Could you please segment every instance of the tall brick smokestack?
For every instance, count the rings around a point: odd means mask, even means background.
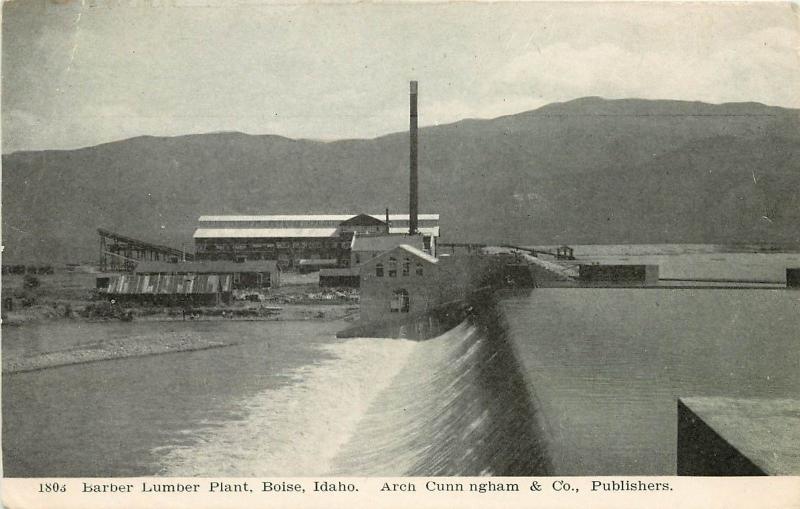
[[[409,234],[413,235],[417,233],[418,229],[418,124],[417,101],[418,85],[417,81],[410,81],[410,166],[409,219]]]

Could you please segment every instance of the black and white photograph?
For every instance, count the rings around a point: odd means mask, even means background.
[[[9,0],[2,7],[2,475],[6,478],[103,478],[88,490],[114,491],[114,478],[144,478],[133,491],[170,491],[169,478],[258,478],[258,482],[212,482],[201,491],[245,492],[288,477],[307,478],[298,491],[358,491],[338,478],[403,477],[408,483],[387,488],[422,493],[529,490],[507,476],[541,479],[549,490],[552,476],[588,477],[584,492],[671,491],[669,482],[647,482],[643,477],[798,476],[800,472],[800,27],[796,2],[439,2],[343,3],[188,0]],[[460,477],[487,477],[481,483],[457,482]]]

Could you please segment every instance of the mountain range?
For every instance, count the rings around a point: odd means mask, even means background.
[[[420,129],[420,212],[440,214],[443,241],[532,244],[701,243],[800,243],[800,111],[754,103],[709,104],[697,102],[628,99],[608,100],[592,97],[548,105],[532,111],[486,120],[471,119]],[[408,212],[408,133],[395,133],[376,138],[327,142],[231,132],[169,137],[143,136],[80,149],[16,152],[2,156],[2,213],[4,260],[74,261],[98,258],[98,226],[152,242],[192,249],[192,233],[201,214],[376,213],[388,208],[393,212]]]

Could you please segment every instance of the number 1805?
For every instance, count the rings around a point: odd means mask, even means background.
[[[56,482],[49,483],[39,483],[39,493],[62,492],[60,493],[66,492],[66,485]]]

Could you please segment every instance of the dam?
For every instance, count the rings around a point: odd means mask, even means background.
[[[563,285],[563,277],[553,277],[552,284],[533,288],[480,288],[462,301],[451,301],[426,314],[343,330],[341,337],[362,336],[422,340],[396,376],[369,408],[352,441],[338,454],[335,471],[344,475],[398,475],[662,475],[675,475],[678,470],[678,399],[690,397],[728,397],[764,400],[795,398],[800,394],[800,352],[795,345],[800,324],[800,302],[784,287],[660,287],[657,280],[646,285]],[[530,267],[538,275],[547,264]],[[760,441],[768,451],[768,436]]]
[[[484,307],[444,334],[421,342],[394,379],[370,407],[354,436],[358,437],[338,454],[335,471],[344,475],[494,475],[676,475],[677,399],[687,395],[730,396],[758,398],[795,397],[800,393],[800,377],[796,369],[800,355],[790,344],[800,326],[797,301],[781,291],[714,291],[606,289],[584,292],[580,289],[553,288],[499,293]],[[757,325],[764,313],[777,313],[785,318],[769,331]],[[735,315],[717,313],[719,308],[729,306],[737,310]]]

